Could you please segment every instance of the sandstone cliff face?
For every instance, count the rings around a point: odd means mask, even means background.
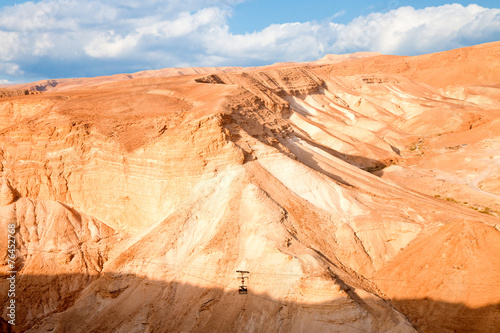
[[[17,225],[20,301],[31,306],[18,310],[19,332],[200,332],[215,331],[260,332],[336,332],[436,332],[477,328],[488,331],[498,326],[497,293],[477,296],[473,279],[483,279],[492,285],[498,282],[498,257],[486,255],[494,252],[500,228],[497,213],[481,214],[465,204],[436,198],[433,186],[441,178],[449,196],[467,187],[476,192],[468,201],[482,203],[495,192],[495,174],[481,170],[498,162],[492,153],[498,142],[498,105],[492,91],[468,88],[462,98],[450,97],[457,87],[440,90],[406,75],[363,73],[333,74],[334,66],[295,65],[254,71],[190,76],[142,78],[0,101],[0,167],[3,177],[0,195],[0,210],[2,273],[8,271],[5,263],[7,224]],[[238,295],[237,269],[249,271],[248,294]],[[469,317],[452,323],[454,318],[473,306],[479,322]],[[451,176],[454,167],[470,173],[474,181],[459,182],[460,172]],[[474,152],[478,158],[469,164],[462,160]],[[461,293],[449,293],[457,285]],[[410,181],[420,177],[428,183]]]
[[[16,247],[15,270],[18,271],[15,290],[17,307],[16,320],[18,330],[23,331],[30,327],[35,327],[37,322],[43,318],[59,313],[71,305],[73,301],[86,286],[100,274],[110,248],[116,243],[114,230],[92,217],[76,212],[63,204],[52,201],[33,200],[26,198],[22,198],[13,203],[0,207],[0,224],[3,230],[0,235],[1,271],[3,276],[11,276],[6,272],[11,271],[8,260],[8,240],[7,225],[16,225],[15,241]],[[7,292],[1,292],[0,297],[3,304],[7,304],[10,299]],[[2,279],[0,288],[5,291],[9,289],[8,280]],[[16,327],[11,327],[16,331]]]
[[[4,206],[9,205],[15,201],[18,197],[18,193],[12,188],[8,179],[7,178],[3,178],[1,179],[0,188],[0,206]]]
[[[30,95],[37,94],[38,92],[31,89],[0,89],[0,98],[7,97],[17,96]]]
[[[165,89],[135,89],[122,95],[126,99],[120,104],[117,99],[120,95],[107,96],[108,90],[97,94],[94,107],[87,96],[60,98],[57,105],[36,115],[27,126],[14,126],[1,132],[3,157],[2,166],[7,174],[15,175],[17,189],[24,196],[62,201],[92,214],[113,226],[118,226],[125,230],[138,230],[166,217],[178,203],[190,193],[193,185],[204,178],[209,178],[219,168],[242,163],[243,154],[227,139],[227,135],[221,125],[221,116],[216,114],[200,118],[199,114],[211,109],[217,110],[217,100],[204,102],[186,101],[174,96],[175,92]],[[225,89],[217,89],[219,93],[223,96]],[[97,107],[103,111],[93,114]]]

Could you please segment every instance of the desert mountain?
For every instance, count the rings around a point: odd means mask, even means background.
[[[29,94],[33,94],[38,92],[70,90],[77,87],[92,86],[110,82],[114,82],[147,77],[163,77],[185,75],[190,75],[233,72],[244,71],[256,71],[271,68],[297,66],[306,63],[294,62],[288,62],[286,63],[278,63],[266,66],[251,67],[247,68],[237,67],[199,67],[177,68],[168,68],[156,70],[150,70],[127,74],[120,74],[98,77],[44,80],[26,84],[4,85],[7,89],[0,89],[0,97]],[[319,60],[308,62],[308,64],[328,64],[339,63],[348,60],[370,57],[380,55],[380,53],[374,52],[358,52],[351,54],[343,54],[341,55],[329,54]]]
[[[197,70],[148,72],[132,77],[83,79],[59,83],[41,94],[0,98],[0,171],[3,175],[0,202],[2,274],[8,276],[8,225],[16,224],[18,286],[16,326],[8,326],[5,305],[1,316],[4,330],[33,332],[493,332],[500,327],[500,297],[495,286],[500,282],[499,231],[500,67],[500,42],[429,55],[404,57],[364,54],[353,57],[328,57],[317,63],[294,63],[249,70],[238,68]],[[239,294],[238,270],[247,271],[248,294]],[[2,277],[0,299],[7,305],[8,281]]]

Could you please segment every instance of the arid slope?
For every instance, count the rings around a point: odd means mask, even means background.
[[[36,332],[198,332],[217,331],[254,332],[403,332],[494,331],[500,322],[498,292],[476,292],[485,286],[498,284],[500,260],[495,254],[500,225],[494,204],[485,212],[486,197],[498,206],[496,195],[499,134],[498,59],[483,56],[500,47],[498,43],[418,57],[373,56],[334,64],[294,64],[249,71],[240,70],[168,77],[145,77],[20,97],[0,98],[0,170],[3,175],[0,222],[4,231],[10,222],[17,225],[20,302],[34,306],[19,311],[17,331]],[[463,187],[450,185],[465,177],[470,196],[467,202],[449,197]],[[248,294],[238,295],[237,269],[249,271]],[[490,64],[486,82],[475,80],[475,58]],[[442,183],[446,193],[437,194],[433,186]],[[439,62],[445,65],[446,75],[439,76]],[[5,259],[7,243],[2,241],[0,250]],[[411,64],[411,70],[400,69],[401,62]],[[441,82],[431,85],[431,77],[440,77]],[[0,286],[5,291],[7,280],[1,279]],[[8,271],[4,259],[2,273]],[[462,316],[470,310],[475,316]]]

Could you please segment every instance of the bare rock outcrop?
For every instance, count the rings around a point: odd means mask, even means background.
[[[6,177],[2,177],[1,179],[0,196],[0,206],[4,206],[9,205],[16,201],[19,195],[15,189],[11,186],[9,181]]]
[[[0,89],[0,98],[11,97],[21,96],[26,95],[33,95],[38,94],[41,92],[31,89]]]

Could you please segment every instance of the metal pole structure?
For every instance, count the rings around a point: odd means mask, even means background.
[[[239,294],[247,294],[248,292],[247,284],[248,276],[251,273],[248,271],[237,270],[236,272],[239,273],[240,276],[236,277],[240,280],[240,285],[238,290]]]

